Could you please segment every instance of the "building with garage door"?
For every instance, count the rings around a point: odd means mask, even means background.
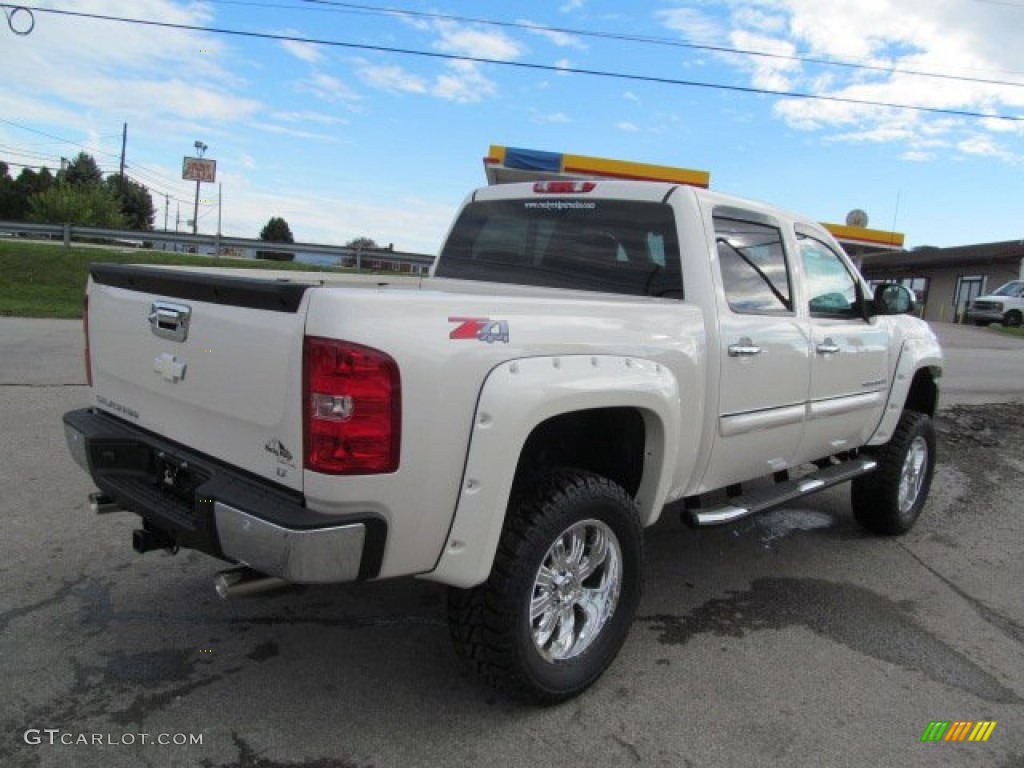
[[[1024,240],[1010,241],[943,248],[921,248],[909,251],[897,251],[868,254],[861,257],[860,268],[865,277],[873,283],[900,282],[913,290],[918,299],[924,319],[935,322],[962,322],[967,304],[978,296],[987,294],[1009,281],[1024,277]]]

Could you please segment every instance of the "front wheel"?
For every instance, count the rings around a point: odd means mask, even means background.
[[[1006,327],[1020,327],[1024,318],[1019,310],[1011,310],[1005,314],[1002,323]]]
[[[546,703],[565,700],[582,692],[599,678],[623,645],[639,603],[642,589],[643,536],[635,504],[624,489],[604,477],[578,470],[556,470],[517,492],[512,501],[491,574],[486,583],[468,590],[450,588],[448,604],[449,627],[457,653],[493,686]]]
[[[872,453],[880,465],[875,472],[852,480],[851,501],[855,518],[862,527],[873,533],[885,535],[896,535],[905,533],[913,527],[925,503],[929,490],[935,462],[935,433],[931,418],[926,414],[905,410],[890,441]]]

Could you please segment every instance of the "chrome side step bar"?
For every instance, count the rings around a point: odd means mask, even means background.
[[[693,527],[704,527],[728,524],[749,516],[792,501],[867,474],[877,469],[877,463],[874,459],[858,458],[833,465],[797,479],[784,481],[769,487],[731,498],[727,504],[709,509],[689,508],[683,512],[684,522]]]
[[[92,513],[100,515],[123,511],[119,504],[113,499],[100,492],[90,492],[88,496],[89,508]]]

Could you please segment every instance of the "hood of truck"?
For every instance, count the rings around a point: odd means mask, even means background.
[[[220,273],[115,265],[92,265],[88,297],[88,323],[94,406],[128,421],[219,460],[296,490],[302,490],[302,353],[307,289],[316,283],[301,279],[254,278]]]

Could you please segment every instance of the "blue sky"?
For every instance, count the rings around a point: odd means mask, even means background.
[[[341,243],[362,235],[403,250],[436,252],[458,203],[472,188],[485,184],[482,161],[490,143],[708,170],[712,188],[781,205],[821,220],[841,223],[852,207],[868,211],[871,227],[906,232],[908,247],[1024,239],[1024,123],[656,82],[646,77],[1024,118],[1024,0],[784,0],[621,2],[595,0],[501,3],[460,0],[381,0],[380,4],[295,0],[222,0],[188,3],[165,0],[62,0],[29,7],[132,18],[202,29],[158,27],[35,11],[32,33],[20,36],[0,25],[0,160],[54,168],[79,151],[91,152],[106,172],[118,170],[122,124],[128,123],[127,173],[151,188],[158,210],[156,228],[190,218],[195,185],[181,180],[181,160],[200,139],[216,161],[223,192],[223,233],[253,238],[271,216],[284,216],[298,241]],[[202,186],[199,231],[216,232],[218,184]],[[572,74],[572,69],[598,70],[642,79]],[[31,18],[22,10],[9,20],[24,32]],[[213,28],[295,39],[291,40],[218,33]],[[431,58],[381,50],[398,48],[438,55]],[[542,67],[479,63],[458,56]]]

